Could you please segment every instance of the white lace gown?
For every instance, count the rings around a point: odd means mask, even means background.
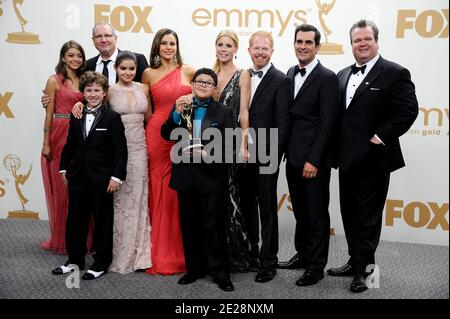
[[[120,114],[125,128],[128,150],[127,175],[125,181],[114,195],[114,221],[113,244],[113,260],[109,271],[124,274],[151,267],[150,227],[148,203],[148,159],[144,125],[144,117],[147,107],[147,99],[141,88],[141,84],[134,82],[132,86],[128,88],[116,84],[110,88],[110,98],[109,102],[111,109]]]

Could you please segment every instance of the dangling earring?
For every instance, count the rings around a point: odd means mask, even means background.
[[[173,63],[177,65],[178,65],[178,60],[177,56],[174,56],[173,59]]]
[[[161,60],[159,55],[155,55],[155,56],[153,60],[155,66],[158,67],[161,65]]]

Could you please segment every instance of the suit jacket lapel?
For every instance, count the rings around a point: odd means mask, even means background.
[[[208,128],[209,128],[212,123],[212,122],[216,115],[217,110],[217,106],[215,102],[211,100],[210,105],[209,105],[201,126],[201,134]]]
[[[82,119],[79,120],[79,123],[81,132],[80,132],[82,136],[84,141],[86,141],[87,137],[86,130],[86,115],[83,115]]]
[[[295,103],[299,99],[301,95],[305,92],[308,87],[312,84],[319,74],[321,66],[320,61],[315,68],[313,70],[306,80],[303,84],[296,97],[295,98]]]
[[[342,71],[342,76],[339,77],[340,92],[342,92],[341,97],[341,104],[344,110],[346,109],[346,97],[347,87],[351,74],[351,67],[348,67]]]
[[[353,98],[349,106],[349,109],[355,102],[370,86],[381,74],[384,68],[383,65],[381,56],[379,59],[367,75],[366,77],[361,84],[357,89]]]
[[[252,109],[252,108],[254,104],[265,89],[271,82],[273,75],[274,66],[272,65],[267,72],[267,73],[262,80],[259,85],[256,91],[252,101],[250,109]]]

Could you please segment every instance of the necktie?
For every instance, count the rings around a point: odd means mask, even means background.
[[[297,64],[295,67],[294,76],[296,76],[299,72],[303,78],[304,75],[305,77],[306,72],[306,68],[300,68]]]
[[[112,61],[110,60],[104,61],[104,60],[102,61],[104,65],[103,68],[102,74],[109,80],[109,75],[108,66],[107,68],[108,64]]]
[[[353,74],[357,74],[360,70],[363,75],[365,72],[365,68],[366,70],[367,65],[364,65],[360,67],[357,67],[355,63],[354,65],[351,66],[351,69]]]
[[[257,76],[260,78],[264,77],[263,76],[263,71],[256,71],[252,69],[248,70],[250,71],[250,74],[252,77],[256,75]]]

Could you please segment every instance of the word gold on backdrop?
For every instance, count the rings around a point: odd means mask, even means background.
[[[13,5],[15,14],[21,26],[22,31],[20,32],[16,32],[8,33],[7,42],[21,44],[40,44],[39,35],[31,33],[25,31],[24,27],[28,22],[21,14],[18,8],[18,4],[23,4],[24,0],[13,0]]]
[[[3,164],[6,169],[11,172],[13,177],[15,180],[15,185],[16,191],[22,206],[22,210],[12,211],[8,213],[8,218],[33,219],[39,219],[39,214],[31,211],[27,211],[25,207],[29,200],[25,197],[21,190],[20,185],[24,186],[31,174],[32,168],[31,164],[27,174],[19,174],[18,171],[21,166],[21,160],[16,155],[10,154],[3,159]]]

